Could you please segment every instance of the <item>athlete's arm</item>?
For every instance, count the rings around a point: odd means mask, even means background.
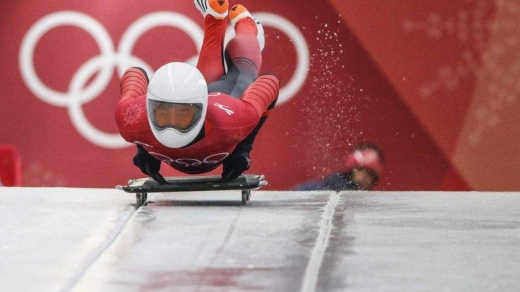
[[[251,85],[246,90],[241,98],[244,102],[252,105],[259,114],[260,117],[259,122],[254,129],[237,147],[250,152],[252,148],[252,145],[258,132],[263,125],[269,114],[270,110],[274,108],[279,92],[279,80],[273,75],[262,75]]]
[[[116,121],[121,135],[127,142],[134,142],[140,140],[141,134],[148,130],[148,124],[146,118],[146,91],[149,81],[146,73],[142,68],[134,67],[126,70],[121,79],[120,84],[121,98],[116,108]],[[149,154],[141,145],[137,144],[137,152],[133,159],[134,165],[140,169],[145,174],[150,176],[160,184],[167,183],[159,172],[161,161]]]
[[[145,94],[149,81],[148,77],[145,71],[141,68],[133,67],[126,70],[121,79],[120,84],[120,88],[122,99],[121,101],[128,98],[136,98]]]
[[[279,92],[279,83],[277,77],[270,75],[264,75],[260,77],[246,90],[241,98],[244,102],[254,107],[260,117],[259,123],[247,137],[237,145],[232,153],[223,162],[222,180],[224,181],[233,179],[239,176],[246,170],[250,169],[250,154],[256,136],[266,120],[271,109],[274,108]]]
[[[259,118],[264,115],[268,115],[268,111],[270,107],[274,106],[274,102],[277,100],[279,92],[279,83],[278,78],[273,75],[262,75],[255,80],[245,91],[242,96],[241,99],[244,103],[249,104],[254,107],[258,114]]]
[[[121,79],[120,84],[120,89],[121,97],[119,102],[116,107],[115,113],[116,123],[121,136],[128,142],[133,142],[138,141],[141,135],[149,129],[146,111],[146,91],[148,83],[148,78],[144,70],[136,67],[126,70]]]

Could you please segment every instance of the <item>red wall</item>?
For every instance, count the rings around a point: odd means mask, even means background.
[[[452,18],[462,23],[465,11],[474,16],[471,23],[488,23],[496,11],[493,5],[477,6],[481,2],[423,1],[421,7],[416,7],[416,1],[404,1],[397,7],[394,1],[324,1],[316,2],[311,9],[300,1],[265,1],[241,1],[263,21],[266,34],[263,70],[277,73],[285,87],[283,102],[276,107],[260,133],[252,154],[252,167],[249,173],[264,173],[271,184],[265,189],[287,189],[304,180],[315,178],[341,166],[346,154],[354,145],[364,141],[379,144],[386,154],[387,165],[378,190],[437,190],[508,189],[519,187],[506,182],[491,186],[479,184],[474,169],[464,164],[471,150],[463,140],[469,113],[474,106],[476,88],[483,82],[469,68],[463,77],[445,79],[447,67],[455,69],[469,54],[477,67],[482,69],[483,48],[492,36],[484,35],[471,45],[455,44],[448,38],[437,39],[421,31],[420,24],[438,20],[430,15],[439,16],[443,28]],[[203,19],[190,1],[152,1],[143,6],[142,1],[61,1],[42,4],[39,0],[0,4],[4,16],[0,20],[0,36],[7,41],[0,47],[2,68],[0,87],[4,93],[0,109],[0,144],[13,144],[20,150],[23,161],[24,186],[43,186],[112,187],[142,174],[131,164],[135,149],[119,145],[113,112],[118,99],[118,72],[113,60],[129,65],[136,63],[123,62],[120,41],[131,25],[143,16],[161,11],[183,14],[200,29]],[[197,54],[197,46],[188,35],[186,21],[182,28],[154,26],[138,37],[131,54],[147,64],[152,70],[169,61],[186,61]],[[73,18],[78,21],[87,16],[98,22],[101,27],[87,26],[98,35],[106,34],[114,53],[97,60],[100,50],[94,38],[78,26],[61,25],[42,33],[32,55],[35,72],[45,87],[58,93],[52,102],[52,93],[38,93],[24,75],[23,55],[29,46],[23,46],[36,22],[53,13],[72,10],[82,14]],[[300,73],[304,78],[294,93],[287,92],[291,79]],[[163,166],[164,175],[180,174]],[[56,21],[64,14],[57,14],[48,21]],[[98,85],[100,92],[87,93]],[[295,28],[282,25],[281,18]],[[102,73],[100,64],[105,64],[108,69]],[[300,42],[308,49],[296,48]]]
[[[344,20],[377,65],[434,141],[438,145],[453,167],[473,189],[492,191],[514,191],[520,189],[520,153],[517,148],[520,143],[520,104],[517,99],[520,93],[519,78],[519,49],[518,34],[520,1],[471,0],[467,1],[421,1],[420,5],[414,0],[396,1],[373,0],[360,5],[355,1],[345,1],[331,0]],[[451,175],[446,175],[446,182],[452,182]]]

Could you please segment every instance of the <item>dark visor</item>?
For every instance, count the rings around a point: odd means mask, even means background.
[[[150,116],[154,127],[158,130],[163,130],[169,128],[173,128],[182,133],[187,133],[195,126],[200,119],[202,114],[202,104],[198,103],[197,104],[187,103],[173,103],[151,100],[149,100]]]

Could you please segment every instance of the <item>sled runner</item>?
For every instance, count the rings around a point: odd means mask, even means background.
[[[221,176],[217,175],[205,176],[189,176],[165,177],[167,184],[160,184],[151,178],[142,178],[129,180],[127,187],[119,185],[115,187],[129,193],[135,193],[137,208],[146,202],[148,193],[157,192],[180,192],[203,191],[230,190],[241,190],[242,199],[242,203],[245,204],[251,199],[251,190],[260,188],[268,184],[263,175],[247,174],[232,180],[224,182],[220,181]]]

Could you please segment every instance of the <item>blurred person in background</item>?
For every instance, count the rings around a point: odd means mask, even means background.
[[[375,144],[364,143],[356,146],[354,150],[348,155],[345,166],[338,170],[324,176],[322,179],[309,181],[296,185],[292,190],[299,191],[311,191],[326,190],[339,192],[349,190],[373,190],[377,183],[383,171],[385,160],[384,154]]]

